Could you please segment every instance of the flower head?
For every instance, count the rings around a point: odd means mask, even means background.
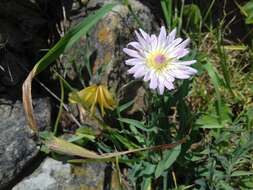
[[[159,93],[163,95],[165,87],[169,90],[175,89],[173,83],[175,79],[188,79],[193,75],[197,73],[197,70],[189,66],[197,61],[195,60],[185,61],[179,60],[183,57],[187,55],[189,51],[186,47],[190,41],[189,39],[184,40],[184,42],[182,38],[176,38],[176,29],[167,34],[164,26],[162,26],[160,32],[159,36],[153,35],[155,34],[150,35],[145,32],[141,29],[139,29],[140,33],[136,31],[137,41],[131,42],[127,46],[131,48],[124,48],[123,51],[132,58],[126,60],[125,64],[132,66],[128,71],[131,74],[136,78],[144,77],[144,81],[150,81],[149,87],[152,89],[158,89]]]
[[[95,110],[95,106],[98,104],[100,108],[103,117],[105,114],[104,108],[106,108],[112,110],[115,108],[116,104],[116,102],[113,97],[109,91],[106,86],[102,85],[92,85],[78,92],[73,92],[69,94],[69,102],[74,103],[80,103],[86,107],[87,107],[90,109],[90,113],[93,114],[94,114]]]

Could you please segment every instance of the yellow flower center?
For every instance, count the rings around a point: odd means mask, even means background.
[[[163,52],[159,51],[154,51],[156,52],[152,52],[148,55],[147,60],[147,65],[152,69],[153,69],[158,72],[162,71],[165,67],[167,67],[170,61],[170,60]]]

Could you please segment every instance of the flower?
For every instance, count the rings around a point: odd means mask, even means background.
[[[90,109],[90,113],[94,115],[96,103],[97,104],[98,104],[100,108],[103,117],[105,114],[104,108],[106,108],[112,110],[116,107],[116,103],[117,104],[112,95],[109,91],[106,86],[102,85],[92,85],[78,92],[73,92],[69,94],[69,102],[72,103],[81,103],[86,109],[87,107]]]
[[[139,29],[140,33],[135,31],[137,37],[137,41],[130,42],[127,46],[131,48],[124,48],[123,50],[126,54],[130,56],[131,58],[125,61],[125,64],[132,66],[127,72],[131,74],[136,78],[140,78],[144,77],[143,81],[150,81],[149,86],[152,89],[157,89],[160,94],[164,94],[164,89],[166,88],[169,90],[175,89],[173,83],[175,79],[188,79],[193,75],[197,73],[197,70],[189,66],[197,61],[195,60],[185,61],[179,60],[183,57],[187,55],[189,51],[186,47],[190,41],[189,39],[184,40],[184,42],[182,38],[176,38],[176,29],[167,34],[164,26],[162,26],[160,32],[159,36],[153,35],[155,34],[150,35],[145,32],[141,29]]]

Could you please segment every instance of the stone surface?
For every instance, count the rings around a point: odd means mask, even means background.
[[[54,160],[51,158],[47,158],[35,172],[30,176],[26,178],[14,187],[13,190],[72,190],[103,190],[105,173],[104,175],[105,166],[107,165],[100,163],[94,163],[84,164],[81,166],[73,166],[69,164]]]
[[[41,56],[46,52],[41,49],[48,49],[50,43],[54,42],[57,39],[55,30],[56,24],[60,16],[59,9],[56,2],[54,6],[50,1],[40,0],[33,1],[31,0],[0,0],[0,65],[2,69],[0,69],[0,97],[7,97],[16,98],[21,96],[21,86],[28,73]],[[48,81],[48,75],[46,79]]]
[[[133,8],[133,13],[129,10],[129,8],[123,5],[117,5],[111,13],[110,13],[98,23],[91,35],[92,46],[97,52],[94,62],[93,71],[95,73],[100,69],[104,67],[104,71],[102,74],[101,81],[109,86],[114,91],[115,91],[121,104],[134,100],[134,103],[131,109],[128,113],[132,115],[141,116],[144,109],[145,111],[145,106],[144,99],[145,89],[142,82],[133,82],[133,78],[127,74],[128,66],[126,66],[124,62],[126,57],[122,50],[131,41],[135,40],[134,29],[142,28],[149,33],[156,31],[157,26],[154,17],[148,8],[138,1],[130,0],[129,5]],[[92,0],[88,6],[89,7],[97,6]],[[139,20],[137,21],[133,14],[134,13]],[[138,22],[142,23],[141,27]],[[110,0],[107,2],[114,2]],[[107,1],[103,1],[105,4]]]
[[[22,171],[32,160],[38,153],[38,149],[35,143],[30,136],[30,133],[27,126],[22,104],[19,100],[15,103],[2,99],[0,99],[0,156],[0,189],[4,189],[15,177],[19,175]],[[34,99],[34,111],[38,122],[38,126],[42,129],[49,125],[51,112],[49,99],[46,98],[42,99]]]

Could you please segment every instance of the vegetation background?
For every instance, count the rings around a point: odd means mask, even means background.
[[[149,92],[146,96],[146,110],[144,117],[130,116],[124,113],[133,103],[132,101],[123,103],[119,101],[115,109],[107,112],[105,117],[101,116],[99,109],[92,117],[100,123],[99,135],[81,123],[79,128],[74,130],[73,135],[68,141],[61,141],[60,138],[65,132],[58,123],[62,113],[62,109],[66,109],[67,96],[70,92],[81,96],[76,101],[87,111],[90,107],[82,96],[68,81],[66,76],[60,74],[55,68],[52,72],[56,79],[60,81],[59,112],[52,132],[39,132],[40,137],[45,142],[42,150],[59,160],[63,157],[55,152],[60,152],[70,155],[69,162],[74,163],[97,161],[107,162],[111,163],[119,189],[139,189],[143,190],[154,189],[160,190],[177,189],[193,189],[197,190],[212,189],[253,189],[253,135],[252,131],[253,123],[253,30],[253,0],[247,1],[185,0],[162,0],[158,1],[141,1],[151,7],[161,25],[165,25],[169,31],[176,27],[180,36],[191,38],[191,54],[184,59],[194,59],[198,60],[194,66],[198,71],[198,75],[190,80],[178,81],[176,91],[167,92],[162,96]],[[61,39],[36,65],[25,82],[23,90],[25,103],[31,128],[36,132],[37,130],[33,118],[29,116],[30,95],[32,78],[44,70],[67,49],[75,43],[82,35],[86,35],[101,17],[112,9],[113,5],[107,5],[85,19],[80,25],[76,26],[63,35]],[[87,55],[85,66],[90,76],[90,83],[79,83],[85,87],[98,80],[103,68],[94,74],[90,71],[89,54]],[[139,27],[145,24],[136,15],[128,1],[124,0],[118,3],[126,4]],[[84,157],[89,159],[76,159],[72,156]],[[101,154],[94,154],[89,150],[93,150]],[[106,106],[106,97],[102,102]],[[80,81],[84,80],[80,75]]]

